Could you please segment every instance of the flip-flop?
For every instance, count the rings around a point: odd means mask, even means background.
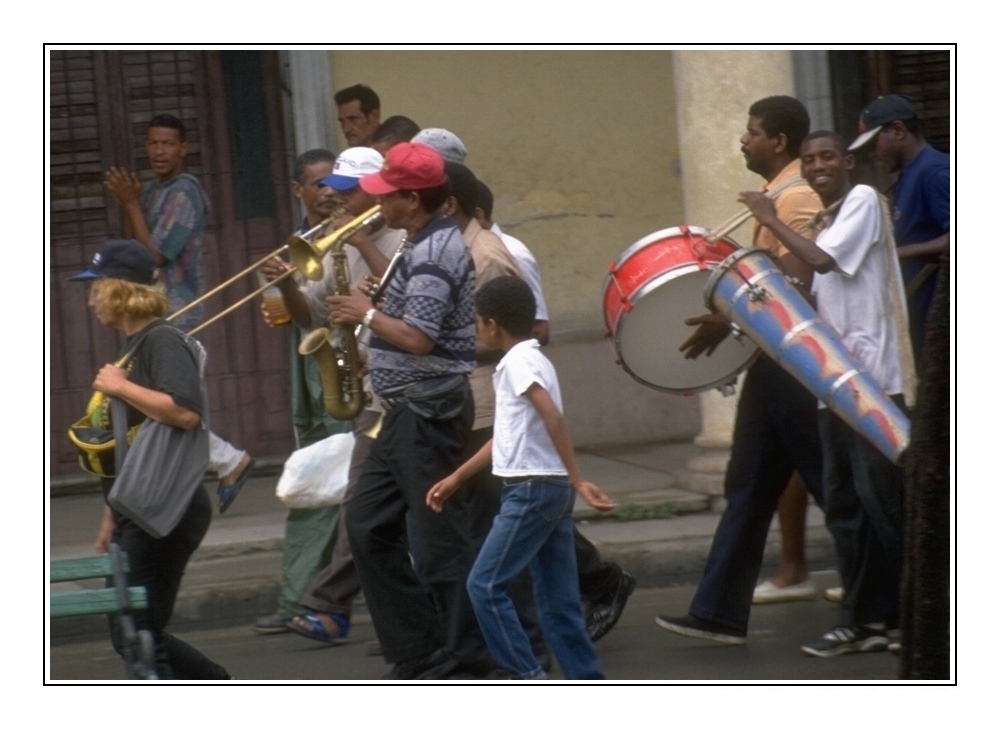
[[[255,459],[251,459],[240,475],[232,485],[228,486],[219,485],[217,492],[219,500],[219,513],[224,514],[232,504],[247,480],[255,464]]]
[[[323,643],[338,644],[348,642],[348,635],[350,627],[350,621],[343,616],[331,613],[327,615],[336,623],[338,630],[338,635],[332,635],[316,614],[306,613],[297,617],[306,622],[308,626],[302,626],[297,623],[294,618],[287,621],[286,625],[293,631],[303,636]]]

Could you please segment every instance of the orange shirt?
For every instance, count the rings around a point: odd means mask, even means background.
[[[819,232],[809,227],[808,223],[823,207],[818,195],[803,181],[787,188],[778,194],[775,203],[778,219],[798,234],[810,240],[814,240]],[[753,229],[753,245],[769,251],[779,258],[788,252],[786,248],[769,229],[765,228],[755,221]],[[762,187],[763,193],[775,189],[790,179],[800,176],[800,161],[796,159],[791,162],[772,180]]]

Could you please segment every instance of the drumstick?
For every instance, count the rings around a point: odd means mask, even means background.
[[[714,243],[719,239],[726,236],[744,224],[752,215],[750,208],[745,208],[720,226],[708,232],[705,238],[707,243]]]
[[[748,207],[741,211],[719,226],[709,231],[705,237],[706,242],[713,243],[735,230],[745,223],[753,215]],[[794,175],[776,188],[767,191],[766,195],[772,199],[776,198],[779,193],[791,186],[798,184],[805,184],[804,180],[798,175]]]

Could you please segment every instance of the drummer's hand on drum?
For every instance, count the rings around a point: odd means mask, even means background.
[[[773,199],[764,193],[753,191],[744,191],[739,194],[738,201],[747,206],[752,214],[761,224],[766,226],[769,221],[777,219],[776,208]]]
[[[679,346],[679,351],[684,352],[685,359],[695,359],[703,353],[707,356],[711,355],[730,333],[730,327],[727,319],[719,314],[712,313],[686,319],[685,324],[689,326],[697,326],[698,328],[692,335]]]

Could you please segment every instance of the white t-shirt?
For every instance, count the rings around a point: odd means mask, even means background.
[[[508,351],[500,361],[493,376],[496,399],[492,453],[493,473],[500,477],[540,476],[547,475],[566,476],[567,471],[538,412],[525,393],[536,382],[547,391],[558,409],[563,410],[558,380],[554,367],[541,351],[537,340],[529,339],[517,344]]]
[[[542,292],[540,272],[537,261],[527,246],[518,239],[504,233],[495,222],[489,231],[499,236],[508,250],[515,259],[520,267],[525,281],[531,289],[534,295],[536,303],[536,314],[535,319],[541,321],[548,321],[547,306]]]
[[[850,191],[830,225],[819,233],[815,243],[834,259],[836,267],[827,273],[814,275],[812,290],[816,297],[819,314],[838,334],[855,360],[870,374],[884,391],[891,395],[904,392],[900,355],[900,334],[897,330],[891,297],[891,286],[898,286],[900,301],[905,300],[899,266],[890,232],[885,230],[878,194],[873,188],[858,184]]]

